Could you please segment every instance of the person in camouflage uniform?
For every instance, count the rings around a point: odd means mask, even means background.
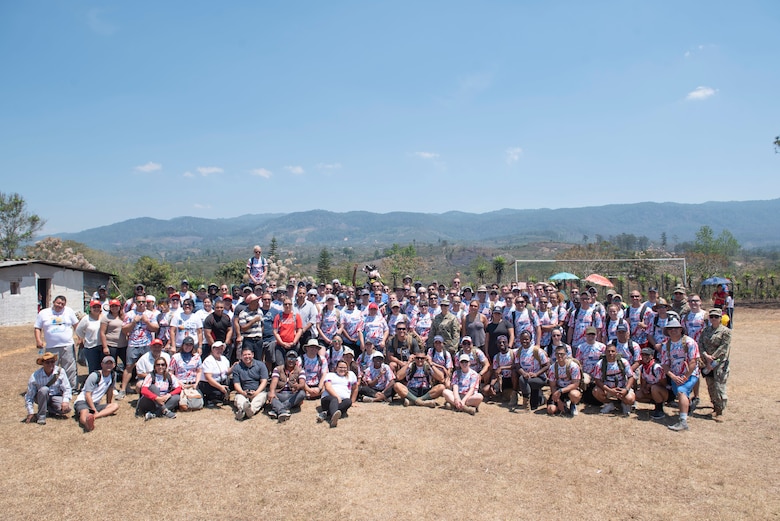
[[[690,310],[687,301],[687,291],[684,285],[678,284],[674,289],[673,296],[671,302],[671,311],[675,312],[680,317],[681,317]]]
[[[700,365],[707,384],[708,391],[713,407],[713,418],[719,421],[727,404],[727,381],[729,374],[729,361],[731,334],[731,330],[723,325],[721,321],[722,315],[722,309],[714,308],[709,310],[709,322],[705,327],[699,339],[700,355]]]
[[[460,323],[455,315],[450,312],[450,303],[448,299],[443,299],[440,303],[442,312],[435,316],[428,336],[427,348],[433,348],[433,338],[438,335],[442,337],[445,348],[454,353],[458,350],[460,343]]]

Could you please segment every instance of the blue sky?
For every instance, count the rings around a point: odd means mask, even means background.
[[[46,233],[77,231],[136,217],[230,217],[248,213],[287,212],[312,209],[445,212],[451,210],[483,212],[504,208],[574,207],[646,201],[697,202],[780,198],[780,159],[771,142],[780,132],[780,67],[780,2],[772,1],[637,1],[215,2],[28,1],[0,3],[0,191],[22,193],[30,209],[48,220]]]

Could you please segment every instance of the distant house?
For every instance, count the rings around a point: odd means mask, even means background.
[[[108,285],[112,274],[94,270],[83,269],[53,262],[31,259],[0,261],[0,326],[30,324],[35,321],[39,309],[49,307],[56,296],[63,295],[67,298],[67,305],[77,312],[84,309],[84,305],[100,285]]]

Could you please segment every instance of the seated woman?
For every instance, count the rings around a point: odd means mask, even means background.
[[[223,355],[225,348],[224,342],[220,341],[216,341],[211,346],[211,352],[202,363],[202,373],[203,379],[198,383],[198,387],[204,399],[206,407],[212,407],[216,405],[226,403],[229,399],[230,390],[229,383],[232,373],[232,368],[227,357]]]
[[[184,411],[202,408],[203,404],[203,398],[197,388],[202,374],[202,364],[199,352],[195,350],[195,338],[187,336],[183,341],[181,345],[181,351],[172,356],[170,364],[170,371],[181,381],[182,395],[179,406]]]
[[[450,389],[446,389],[442,392],[446,402],[445,408],[474,415],[478,411],[478,407],[481,403],[484,397],[478,392],[478,387],[480,380],[479,374],[470,367],[470,360],[469,355],[464,353],[459,356],[459,367],[455,371],[452,377],[452,384]]]
[[[342,360],[337,363],[336,372],[331,372],[327,374],[324,380],[324,389],[321,404],[322,411],[318,416],[317,422],[328,421],[332,428],[336,427],[340,418],[345,414],[352,404],[357,398],[358,388],[356,375],[348,369],[347,361]]]
[[[137,414],[143,414],[146,421],[159,416],[164,416],[171,419],[176,417],[174,410],[178,407],[181,390],[181,385],[178,379],[168,371],[168,366],[165,358],[160,357],[155,360],[153,373],[146,376],[141,388],[141,396],[138,401]]]
[[[439,334],[434,337],[434,347],[429,349],[427,353],[428,358],[433,366],[435,366],[443,373],[445,378],[444,380],[445,388],[450,386],[452,372],[454,367],[452,356],[448,350],[444,348],[443,339]]]

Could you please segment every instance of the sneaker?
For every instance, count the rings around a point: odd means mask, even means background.
[[[473,416],[476,414],[477,410],[475,407],[469,406],[464,406],[464,412],[468,413],[468,414]]]
[[[243,408],[243,412],[246,418],[248,418],[248,419],[253,417],[254,413],[251,406],[251,402],[247,401],[244,405]]]
[[[578,414],[578,408],[577,404],[572,403],[570,407],[569,413],[572,418],[577,416]]]
[[[663,410],[659,409],[660,410],[655,410],[651,412],[650,417],[654,420],[660,420],[665,418],[666,416]]]
[[[411,403],[408,398],[405,398],[403,401],[403,406],[405,407],[409,407]]]
[[[375,401],[375,398],[374,398],[367,396],[363,396],[362,398],[362,402],[367,403],[371,403]]]
[[[279,417],[279,415],[275,410],[271,409],[268,412],[268,416],[275,419]]]
[[[166,409],[163,410],[163,415],[167,418],[172,419],[176,418],[176,414],[173,411]]]
[[[326,420],[327,416],[327,412],[323,411],[317,414],[317,423],[320,423]]]
[[[235,419],[239,421],[243,420],[244,416],[244,412],[243,408],[237,408],[234,414],[235,414]]]
[[[608,414],[614,411],[615,407],[614,403],[610,402],[609,403],[602,405],[600,409],[600,413],[603,414]]]
[[[446,410],[453,410],[453,405],[448,402],[446,402],[443,407]]]
[[[283,422],[288,420],[291,416],[291,412],[284,410],[286,411],[284,411],[278,415],[278,418],[279,422]]]
[[[423,400],[419,405],[430,408],[435,408],[437,405],[435,400]]]
[[[152,412],[146,412],[144,416],[144,420],[147,421],[156,418],[156,414]]]
[[[623,416],[629,416],[631,412],[631,406],[624,403],[621,403],[621,408]]]
[[[696,397],[690,400],[689,410],[688,415],[692,415],[698,406],[700,402],[700,398]]]
[[[330,420],[330,427],[333,428],[337,427],[338,422],[342,415],[341,411],[337,410],[332,416]]]
[[[85,421],[85,427],[88,432],[94,430],[94,424],[95,418],[93,414],[88,414]]]
[[[44,417],[38,417],[37,422],[38,425],[46,425],[46,418]]]
[[[669,430],[676,431],[684,431],[689,430],[689,426],[688,425],[687,420],[681,420],[676,423],[672,425],[667,426]]]
[[[113,395],[113,398],[117,400],[121,400],[125,398],[126,397],[126,393],[124,391],[118,390],[120,391],[116,391]]]

